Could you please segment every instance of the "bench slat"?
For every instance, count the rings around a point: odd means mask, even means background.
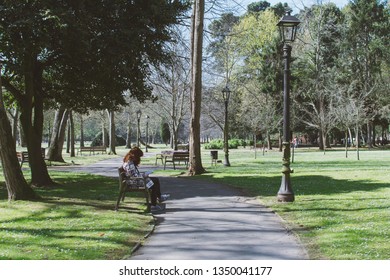
[[[98,152],[107,153],[106,147],[104,146],[92,146],[88,147],[80,147],[77,152],[78,155],[80,153],[82,156],[82,152],[89,152],[91,156],[91,154],[95,154],[95,152]]]
[[[20,151],[22,152],[18,152],[16,153],[19,163],[20,161],[20,163],[21,168],[24,162],[29,162],[29,158],[28,151]],[[42,158],[45,159],[45,148],[41,148],[41,150]]]
[[[177,162],[179,163],[183,161],[186,165],[188,168],[189,156],[189,152],[179,151],[175,151],[165,157],[164,166],[164,171],[166,168],[166,164],[167,162],[171,162],[173,165],[175,171],[176,167],[175,163]]]

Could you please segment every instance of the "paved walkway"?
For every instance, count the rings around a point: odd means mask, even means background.
[[[171,199],[166,202],[166,210],[155,215],[157,222],[154,232],[146,239],[143,245],[133,255],[130,259],[149,260],[153,259],[166,260],[178,259],[183,260],[205,260],[209,259],[220,260],[229,259],[248,260],[253,259],[258,260],[263,259],[272,260],[307,259],[307,253],[295,236],[285,228],[280,218],[253,198],[243,196],[236,190],[220,184],[206,182],[198,179],[186,178],[160,177],[163,192],[171,193]],[[71,169],[89,172],[100,175],[117,177],[117,168],[121,163],[121,158],[116,158],[97,163],[86,167],[75,167]],[[140,170],[150,170],[151,166],[141,166]]]

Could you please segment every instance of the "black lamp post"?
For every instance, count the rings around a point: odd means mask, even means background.
[[[145,147],[146,145],[145,152],[148,152],[148,136],[149,138],[148,133],[148,129],[149,117],[147,114],[146,119],[146,142]]]
[[[142,113],[140,109],[139,110],[138,109],[136,113],[137,115],[137,147],[140,147],[140,125],[141,113]]]
[[[224,147],[225,159],[224,166],[230,166],[229,158],[228,139],[228,132],[229,134],[228,125],[228,105],[230,97],[231,92],[227,84],[224,89],[222,91],[222,95],[224,100],[225,108],[225,116],[224,135]]]
[[[295,200],[291,184],[290,175],[293,172],[290,168],[290,158],[291,154],[290,147],[291,143],[290,128],[290,66],[291,50],[292,48],[290,44],[295,40],[297,30],[297,26],[301,23],[296,17],[290,15],[292,9],[286,8],[286,13],[277,24],[279,28],[281,37],[284,44],[283,48],[284,68],[284,97],[283,120],[283,164],[281,185],[277,195],[277,200],[280,202],[292,202]]]

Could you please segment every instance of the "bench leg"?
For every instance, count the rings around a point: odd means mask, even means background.
[[[161,157],[156,155],[155,165],[157,165],[157,161],[160,160],[161,160],[161,161],[163,165],[163,159],[161,155]]]
[[[124,192],[120,191],[117,201],[115,208],[115,211],[118,211],[120,200],[122,199],[123,202],[124,196]]]

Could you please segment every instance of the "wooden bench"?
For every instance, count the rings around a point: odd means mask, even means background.
[[[21,167],[22,167],[22,166],[24,162],[29,162],[29,156],[27,151],[20,151],[22,152],[17,152],[17,157]],[[45,152],[45,148],[41,148],[42,159],[43,158],[44,160],[46,155]]]
[[[92,146],[88,147],[80,147],[76,153],[82,155],[82,152],[89,152],[90,156],[92,153],[94,156],[95,152],[107,153],[106,148],[105,146]]]
[[[167,162],[171,162],[173,165],[174,169],[176,169],[176,167],[175,163],[179,163],[184,162],[188,168],[189,156],[189,152],[187,151],[174,151],[165,157],[164,164],[164,171],[166,168],[166,164]]]
[[[163,165],[166,158],[172,156],[170,155],[174,152],[170,150],[168,150],[164,151],[160,152],[162,153],[156,154],[155,165],[157,165],[157,161],[160,160],[161,160],[162,165]]]
[[[116,212],[119,208],[119,204],[121,200],[124,201],[126,192],[140,192],[144,193],[146,201],[147,209],[147,211],[150,211],[149,195],[149,190],[146,186],[146,179],[143,177],[128,177],[123,167],[119,167],[118,169],[119,177],[119,194],[115,208]]]

